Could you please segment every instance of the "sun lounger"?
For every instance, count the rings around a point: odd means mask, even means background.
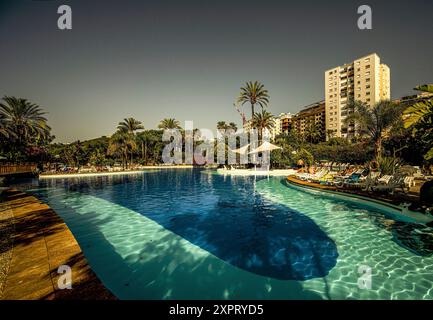
[[[372,190],[375,191],[387,192],[391,194],[395,194],[394,193],[397,188],[401,188],[405,193],[405,185],[404,181],[405,177],[404,176],[400,176],[396,175],[398,176],[385,176],[381,178],[382,179],[381,183],[377,184],[377,185],[372,187]]]

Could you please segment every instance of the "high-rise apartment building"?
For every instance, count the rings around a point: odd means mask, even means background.
[[[325,98],[326,120],[326,129],[328,136],[341,137],[352,137],[356,132],[354,124],[345,125],[344,120],[353,110],[348,109],[348,102],[352,99],[366,103],[370,106],[374,106],[378,101],[390,99],[390,68],[384,64],[381,64],[379,56],[374,53],[356,60],[351,63],[336,67],[325,72]]]

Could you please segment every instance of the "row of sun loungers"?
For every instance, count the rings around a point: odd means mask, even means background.
[[[400,189],[404,192],[409,191],[411,187],[415,186],[415,177],[398,173],[393,175],[382,175],[378,172],[371,172],[365,168],[352,169],[350,171],[349,166],[345,166],[345,169],[337,171],[337,166],[328,166],[324,165],[320,170],[313,174],[307,173],[299,173],[295,176],[302,181],[313,182],[325,185],[332,185],[341,188],[361,189],[365,191],[373,191],[394,193],[395,190]]]

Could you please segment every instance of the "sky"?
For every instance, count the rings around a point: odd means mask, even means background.
[[[374,52],[391,68],[391,98],[414,94],[413,87],[420,84],[433,82],[433,18],[433,0],[396,1],[359,1],[337,0],[317,1],[193,0],[120,0],[116,1],[82,0],[0,0],[0,96],[9,95],[26,98],[39,105],[47,112],[48,121],[58,142],[69,142],[113,134],[118,122],[127,117],[133,117],[143,122],[146,129],[154,129],[162,118],[175,118],[183,124],[186,120],[194,120],[194,127],[215,129],[217,120],[241,124],[241,118],[233,106],[242,85],[248,80],[259,80],[268,89],[271,99],[268,109],[273,115],[285,112],[295,113],[307,105],[324,99],[324,71]],[[373,30],[359,30],[357,26],[357,8],[364,3],[370,5],[373,13]],[[58,30],[57,25],[57,7],[67,3],[72,9],[72,30]],[[245,105],[245,112],[249,115],[250,107]]]

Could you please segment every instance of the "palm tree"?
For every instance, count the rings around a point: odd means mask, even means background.
[[[218,121],[217,124],[217,129],[220,130],[226,130],[228,127],[227,123],[224,121]]]
[[[231,129],[236,132],[238,128],[236,124],[237,123],[231,122],[230,122],[228,126],[229,128],[230,129]]]
[[[406,109],[403,114],[404,120],[404,124],[405,128],[415,127],[414,131],[418,131],[418,133],[427,144],[429,149],[424,156],[425,160],[429,160],[433,159],[433,98],[432,98],[415,104]],[[414,89],[416,90],[429,93],[433,93],[433,84],[418,86]]]
[[[312,123],[308,124],[304,132],[305,136],[306,136],[306,140],[310,142],[311,143],[315,143],[321,140],[322,136],[322,131],[320,126],[316,123]]]
[[[250,103],[251,107],[251,118],[253,119],[255,112],[254,108],[257,103],[262,109],[268,105],[270,97],[268,93],[268,90],[264,89],[264,85],[257,81],[253,82],[249,80],[244,87],[241,87],[241,91],[240,95],[237,100],[237,103],[243,105],[246,103]]]
[[[119,122],[118,127],[117,126],[118,131],[123,132],[130,135],[131,139],[135,139],[135,131],[144,129],[144,127],[141,122],[131,117],[130,118],[126,118],[122,121],[124,122]],[[131,165],[133,162],[133,151],[131,147],[130,153],[131,161]]]
[[[344,121],[346,125],[354,123],[357,131],[361,134],[368,136],[374,144],[375,148],[375,158],[378,159],[382,156],[382,142],[385,136],[395,124],[397,124],[401,116],[402,110],[401,106],[390,101],[383,101],[379,102],[372,107],[362,102],[353,100],[349,102],[348,108],[354,111],[348,115]]]
[[[11,132],[10,130],[9,123],[7,120],[6,116],[2,113],[0,113],[0,137],[2,137],[6,139],[10,137]]]
[[[148,158],[149,152],[147,151],[151,151],[150,155],[152,155],[152,152],[155,152],[155,148],[153,148],[157,142],[163,141],[162,140],[162,134],[160,131],[156,130],[145,130],[147,131],[140,132],[137,136],[137,140],[141,145],[141,153],[142,159],[146,165],[148,162]]]
[[[335,137],[335,131],[332,129],[327,129],[326,131],[326,135],[328,139],[329,140]]]
[[[162,120],[161,120],[158,126],[159,129],[164,129],[162,130],[171,129],[181,129],[180,122],[173,118],[166,118]]]
[[[136,143],[134,138],[129,133],[124,131],[119,130],[114,134],[113,134],[109,141],[108,154],[113,155],[120,155],[122,162],[122,166],[124,169],[128,167],[128,151],[133,152],[136,148]],[[131,161],[132,164],[132,158]]]
[[[121,122],[119,122],[118,129],[120,131],[127,132],[134,135],[135,131],[144,129],[144,127],[141,122],[135,119],[130,117],[131,118],[126,118]]]
[[[224,121],[218,121],[217,124],[217,129],[220,130],[232,130],[236,132],[238,128],[237,129],[237,125],[233,122],[231,122],[228,124]]]
[[[261,111],[263,112],[254,114],[253,120],[252,123],[253,127],[257,128],[258,129],[259,137],[260,142],[262,139],[263,134],[263,130],[267,129],[270,130],[274,128],[275,123],[272,114],[264,110]]]
[[[0,103],[0,114],[2,123],[7,125],[6,129],[2,126],[2,135],[6,135],[15,137],[15,143],[21,146],[35,141],[48,140],[51,138],[50,132],[51,128],[47,124],[47,120],[44,116],[45,114],[38,105],[32,103],[25,99],[7,96],[3,98],[4,103]]]

